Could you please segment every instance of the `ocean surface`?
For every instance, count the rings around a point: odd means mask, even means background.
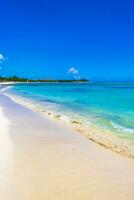
[[[94,83],[30,83],[26,84],[17,84],[12,86],[4,91],[2,92],[28,99],[31,102],[33,102],[48,110],[54,111],[56,113],[65,116],[69,119],[78,120],[87,125],[94,125],[99,128],[111,131],[119,137],[123,138],[133,144],[134,144],[134,84],[127,83],[122,84]]]

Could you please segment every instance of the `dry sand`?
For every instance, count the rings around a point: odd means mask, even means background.
[[[12,101],[7,97],[0,95],[0,121],[0,200],[121,200],[134,200],[134,160],[130,160],[95,144],[88,140],[84,136],[73,133],[68,127],[62,126]]]

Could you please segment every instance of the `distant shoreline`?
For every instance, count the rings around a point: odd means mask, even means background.
[[[82,78],[84,79],[31,79],[25,78],[14,76],[10,77],[0,77],[0,82],[2,83],[9,82],[13,83],[13,82],[17,83],[15,82],[28,83],[34,83],[38,82],[43,83],[62,83],[67,82],[67,83],[82,82],[89,82],[89,80]]]

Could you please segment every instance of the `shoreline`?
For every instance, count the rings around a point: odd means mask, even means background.
[[[1,185],[0,199],[7,200],[15,200],[17,196],[21,200],[35,200],[39,199],[42,200],[46,199],[53,200],[82,200],[94,199],[99,200],[116,200],[120,199],[125,200],[133,200],[134,184],[134,161],[111,152],[88,140],[82,135],[73,133],[67,126],[62,126],[53,120],[48,119],[40,114],[29,109],[13,101],[8,97],[0,95],[0,106],[3,110],[2,118],[4,116],[6,120],[10,120],[10,126],[8,130],[8,137],[4,138],[8,148],[8,151],[1,150],[0,164],[0,187]],[[2,132],[4,133],[0,136],[5,135],[5,131]],[[8,140],[12,143],[9,145]]]
[[[87,125],[82,123],[76,119],[71,119],[71,120],[61,114],[56,113],[50,110],[47,110],[39,105],[35,103],[31,102],[27,99],[16,95],[5,94],[3,95],[7,96],[17,103],[18,103],[32,110],[42,114],[42,115],[59,123],[63,124],[67,124],[71,129],[80,134],[85,136],[87,139],[92,141],[101,146],[105,148],[121,155],[129,158],[134,160],[134,147],[129,145],[124,139],[118,137],[110,132],[108,132],[104,130],[102,130],[96,127],[88,126]]]

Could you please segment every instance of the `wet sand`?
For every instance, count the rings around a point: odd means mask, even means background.
[[[7,94],[7,93],[3,95],[5,95],[15,102],[29,109],[39,113],[48,118],[59,123],[65,124],[69,126],[72,130],[78,133],[83,135],[88,139],[108,149],[121,155],[129,158],[134,160],[134,145],[122,137],[118,137],[118,135],[111,131],[107,129],[107,131],[105,128],[105,130],[91,124],[90,125],[82,122],[81,120],[72,118],[68,116],[61,114],[58,113],[53,110],[47,109],[42,106],[36,102],[29,101],[27,98],[23,98],[17,95],[15,95]],[[7,89],[6,87],[5,90]]]
[[[116,154],[88,140],[83,135],[76,134],[67,127],[59,124],[42,116],[41,115],[13,102],[7,97],[0,95],[0,106],[2,109],[0,116],[1,121],[0,128],[0,199],[3,200],[60,200],[104,200],[133,200],[134,190],[134,161]],[[3,111],[4,117],[2,114]]]

